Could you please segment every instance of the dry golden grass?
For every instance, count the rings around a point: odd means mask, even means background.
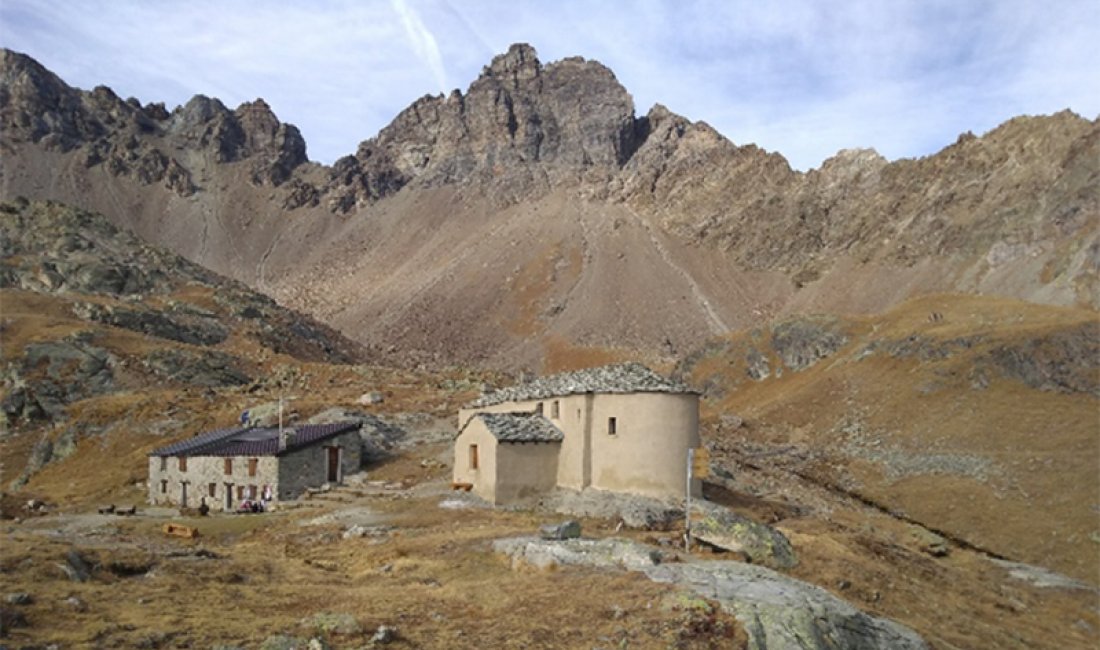
[[[786,370],[781,377],[758,382],[745,375],[744,359],[716,354],[695,365],[693,377],[700,384],[716,378],[729,389],[725,396],[704,402],[703,417],[712,432],[721,413],[735,413],[747,419],[748,427],[723,433],[719,441],[728,449],[764,443],[779,446],[793,444],[826,456],[830,460],[803,468],[830,483],[846,484],[864,496],[1008,557],[1046,566],[1100,584],[1095,538],[1100,537],[1100,524],[1091,509],[1100,488],[1100,402],[1090,395],[1037,390],[991,370],[984,390],[971,386],[974,362],[997,346],[1043,337],[1097,320],[1095,311],[1046,307],[1008,300],[955,296],[927,296],[907,303],[879,317],[854,318],[843,323],[850,342],[838,352],[801,372]],[[970,349],[956,349],[949,358],[922,361],[915,357],[894,358],[881,350],[865,358],[859,353],[872,341],[902,341],[914,335],[935,343],[977,334],[983,338]],[[864,430],[864,459],[852,458],[843,427],[855,423]],[[766,337],[752,344],[767,354],[771,348]],[[735,335],[735,344],[749,344],[748,334]],[[971,472],[951,469],[960,465],[982,468]],[[942,321],[930,322],[932,311],[942,315]],[[782,362],[772,356],[773,371]]]

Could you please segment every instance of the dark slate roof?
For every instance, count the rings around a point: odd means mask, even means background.
[[[542,415],[534,412],[517,412],[513,413],[477,413],[471,419],[479,419],[484,423],[491,434],[500,442],[561,442],[564,438],[564,433]]]
[[[645,392],[690,393],[696,392],[685,384],[663,377],[637,362],[605,366],[548,376],[523,384],[486,393],[468,406],[476,408],[507,402],[549,398],[588,393],[626,393]]]
[[[338,422],[319,425],[305,425],[284,429],[293,432],[286,450],[279,452],[279,428],[242,427],[212,431],[198,435],[192,438],[150,451],[150,456],[277,456],[309,446],[346,432],[357,430],[361,425],[357,422]]]

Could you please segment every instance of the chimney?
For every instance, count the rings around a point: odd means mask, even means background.
[[[292,441],[294,433],[294,429],[281,429],[279,432],[279,443],[278,448],[280,452],[285,451]]]

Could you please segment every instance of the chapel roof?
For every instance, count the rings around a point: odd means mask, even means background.
[[[541,399],[588,393],[634,393],[638,392],[691,393],[696,392],[684,383],[667,378],[636,362],[603,366],[542,377],[529,382],[485,393],[468,406],[475,408],[500,404],[505,402]]]
[[[534,412],[516,412],[512,413],[477,413],[471,420],[475,418],[480,419],[492,435],[500,442],[561,442],[564,438],[564,433],[542,415]]]

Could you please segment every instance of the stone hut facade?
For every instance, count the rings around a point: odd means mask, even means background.
[[[298,426],[281,430],[277,428],[243,427],[207,432],[186,440],[154,450],[149,456],[148,499],[150,503],[196,508],[202,500],[213,510],[234,511],[244,499],[257,500],[266,497],[273,502],[297,498],[307,488],[329,483],[341,483],[345,475],[358,471],[361,460],[359,422],[340,422],[331,424]]]
[[[545,377],[522,385],[487,393],[459,411],[460,430],[455,439],[454,484],[469,485],[475,493],[496,504],[514,503],[559,486],[579,490],[588,488],[658,497],[682,497],[686,489],[686,450],[699,445],[699,394],[685,385],[668,379],[637,363],[601,367]],[[698,495],[700,487],[697,480],[691,489]]]

